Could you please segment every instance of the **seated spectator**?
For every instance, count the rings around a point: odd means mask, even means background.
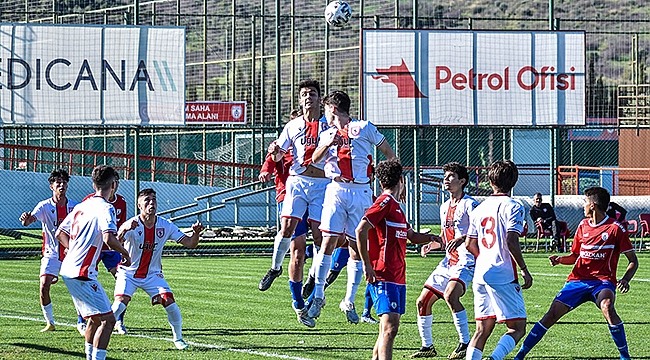
[[[560,241],[560,230],[558,226],[557,219],[552,206],[548,203],[542,203],[542,193],[536,193],[533,198],[533,205],[530,210],[530,215],[534,222],[544,230],[550,231],[553,235],[554,240],[553,243],[553,248],[563,252],[562,245],[562,241]]]
[[[606,212],[607,215],[622,224],[626,223],[626,218],[627,210],[622,207],[616,203],[614,202],[610,202],[608,208]]]

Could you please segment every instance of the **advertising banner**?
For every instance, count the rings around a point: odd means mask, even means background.
[[[364,29],[362,33],[361,66],[362,117],[379,125],[485,125],[494,126],[583,125],[585,121],[585,32],[517,31],[391,30]]]
[[[0,113],[0,121],[4,124],[110,125],[184,125],[185,73],[185,29],[177,27],[14,24],[0,24]]]

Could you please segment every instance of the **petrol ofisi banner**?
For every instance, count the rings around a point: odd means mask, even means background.
[[[517,31],[388,30],[364,29],[362,33],[361,66],[362,117],[379,125],[483,125],[496,126],[583,125],[585,121],[585,32]]]

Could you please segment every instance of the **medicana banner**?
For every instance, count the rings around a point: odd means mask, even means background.
[[[185,63],[185,29],[177,27],[111,26],[15,24],[0,24],[0,121],[4,124],[112,125],[184,125]]]
[[[377,30],[366,29],[362,31],[361,70],[362,117],[380,125],[485,125],[494,126],[583,125],[585,121],[585,32],[513,31]]]

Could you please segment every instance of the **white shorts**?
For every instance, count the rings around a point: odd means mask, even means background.
[[[152,298],[157,295],[165,293],[173,293],[162,273],[147,276],[146,278],[134,278],[132,274],[128,274],[120,269],[117,273],[115,285],[114,296],[122,296],[124,295],[132,297],[138,287],[142,289]]]
[[[41,259],[40,276],[50,275],[54,277],[53,283],[58,281],[58,277],[61,267],[62,261],[59,260],[58,257],[43,257]]]
[[[516,283],[511,283],[495,285],[487,285],[474,283],[473,285],[475,316],[476,320],[483,320],[488,318],[495,317],[498,322],[502,322],[509,320],[526,319],[527,316],[524,303],[521,286]]]
[[[321,223],[319,228],[322,232],[337,235],[345,233],[350,239],[355,240],[356,236],[355,231],[366,211],[373,204],[372,197],[372,190],[368,184],[341,183],[332,181],[327,187],[325,194],[325,200],[323,204]]]
[[[74,305],[82,317],[86,319],[95,315],[103,315],[112,314],[111,304],[105,292],[100,283],[96,280],[82,280],[61,276],[72,297]]]
[[[296,175],[288,176],[286,183],[286,193],[282,207],[281,217],[289,217],[301,220],[306,211],[309,210],[309,221],[321,222],[321,215],[326,186],[332,181],[326,178],[318,178]]]
[[[460,282],[466,291],[467,285],[472,281],[474,272],[474,266],[467,267],[463,266],[455,266],[447,267],[440,263],[425,282],[424,287],[432,291],[441,297],[443,296],[448,283],[452,280]]]

